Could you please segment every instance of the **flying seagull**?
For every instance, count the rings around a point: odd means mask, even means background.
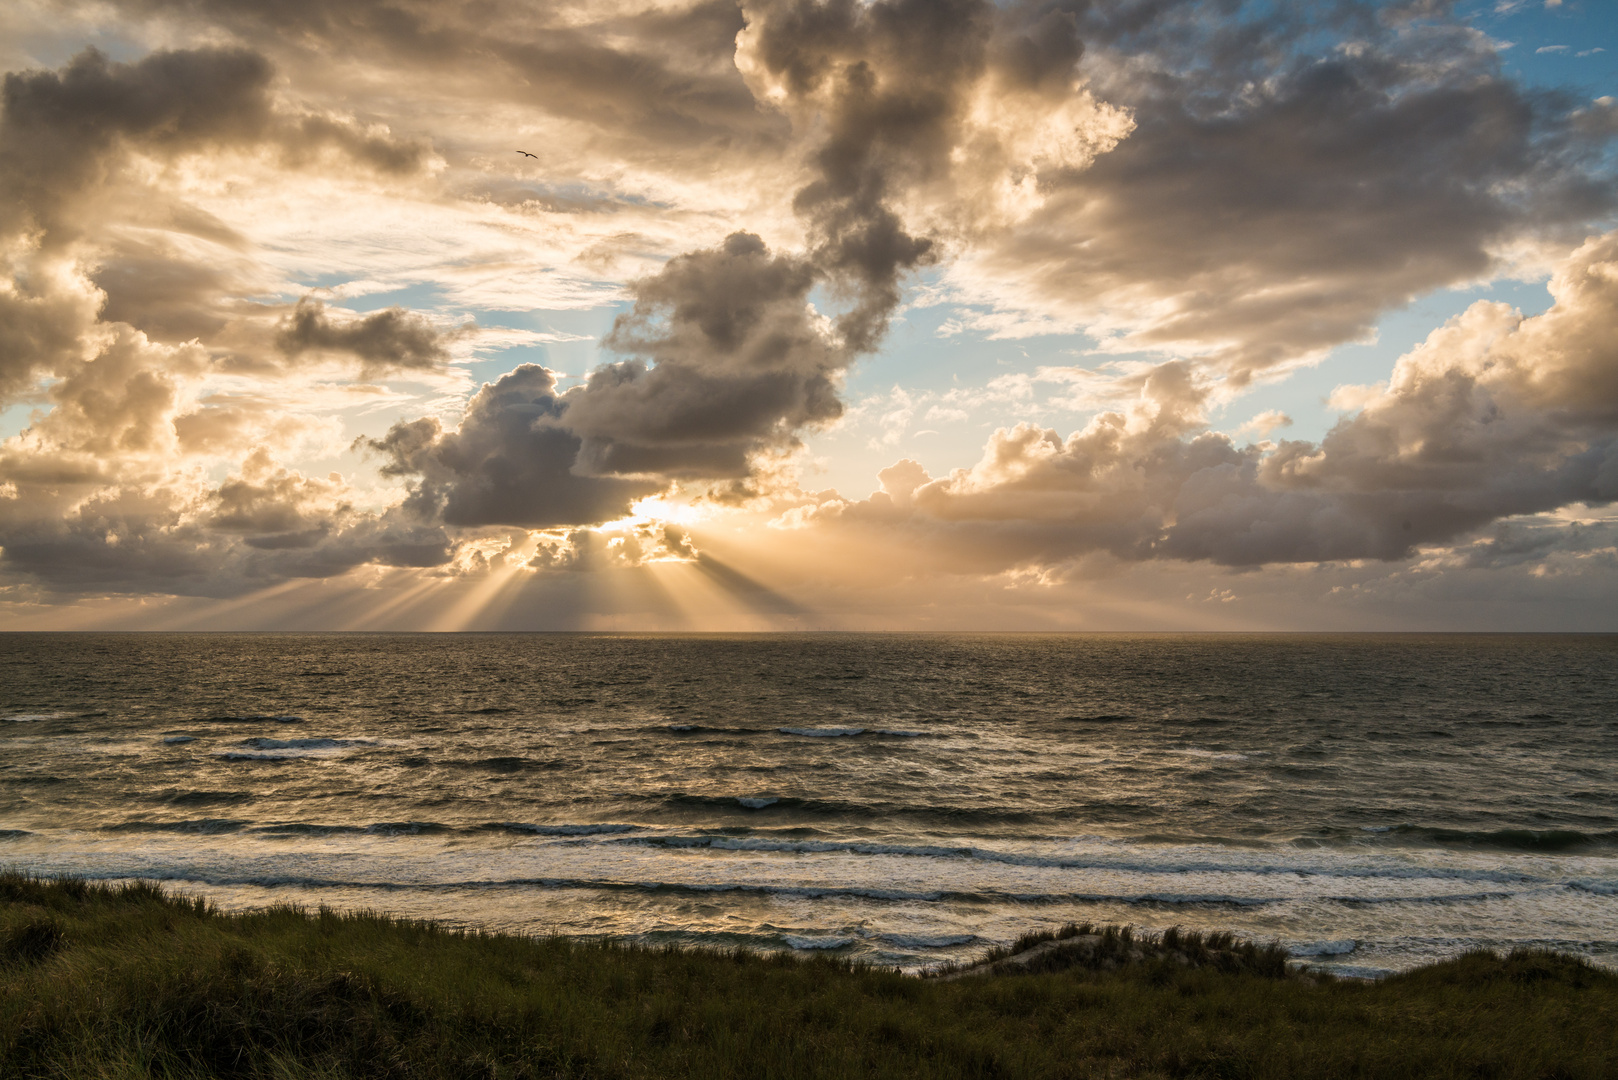
[[[521,150],[517,150],[513,151],[520,154],[526,157],[533,158],[537,160],[537,155]]]

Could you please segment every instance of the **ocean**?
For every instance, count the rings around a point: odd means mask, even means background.
[[[913,970],[969,958],[1027,932],[1083,921],[1231,931],[1284,944],[1316,966],[1358,976],[1395,971],[1478,947],[1551,946],[1618,967],[1618,637],[1526,635],[1153,635],[0,634],[0,868],[155,881],[238,910],[283,903],[379,910],[463,927],[710,947],[825,952]]]

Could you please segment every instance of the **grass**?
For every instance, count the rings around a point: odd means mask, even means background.
[[[1143,937],[1114,928],[1079,927],[1030,939],[1061,970],[929,980],[837,961],[661,949],[460,932],[373,915],[277,909],[235,916],[144,884],[113,887],[0,874],[0,1076],[8,1078],[727,1077],[1608,1077],[1618,1073],[1618,977],[1569,957],[1540,952],[1476,953],[1372,984],[1288,976],[1279,952],[1219,935]]]

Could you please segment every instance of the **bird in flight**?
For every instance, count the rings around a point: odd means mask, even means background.
[[[515,152],[529,158],[533,158],[537,160],[537,155],[525,151],[519,150],[513,152]]]

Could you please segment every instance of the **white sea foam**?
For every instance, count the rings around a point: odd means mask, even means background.
[[[791,840],[765,836],[691,835],[663,833],[604,841],[610,844],[775,853],[841,854],[969,861],[1035,869],[1165,875],[1212,874],[1313,879],[1323,883],[1338,879],[1381,879],[1395,881],[1437,880],[1522,885],[1542,881],[1533,874],[1490,866],[1430,866],[1383,860],[1354,861],[1330,854],[1306,860],[1289,853],[1278,856],[1263,851],[1246,858],[1205,858],[1196,850],[1168,849],[1155,856],[1151,849],[1125,847],[1118,853],[1063,855],[1010,851],[982,847],[829,840]],[[775,803],[775,798],[736,800],[752,809]]]
[[[778,727],[777,732],[784,734],[806,737],[825,737],[830,738],[859,736],[867,730],[861,727],[810,728],[806,727]]]
[[[21,723],[42,722],[70,718],[76,714],[65,712],[43,712],[41,713],[22,713],[14,714],[0,718],[2,722]]]
[[[328,758],[337,756],[343,751],[358,747],[370,747],[378,745],[373,740],[320,738],[294,739],[255,738],[246,740],[235,747],[217,751],[215,756],[227,760],[247,761],[254,760],[291,760],[303,758]]]
[[[261,750],[278,750],[285,749],[300,750],[337,749],[355,746],[373,746],[377,745],[373,740],[359,739],[310,738],[302,739],[293,739],[255,738],[244,741],[241,745]]]
[[[1166,751],[1174,754],[1204,758],[1212,760],[1231,761],[1246,761],[1257,755],[1252,753],[1222,752],[1191,748],[1183,748]]]

